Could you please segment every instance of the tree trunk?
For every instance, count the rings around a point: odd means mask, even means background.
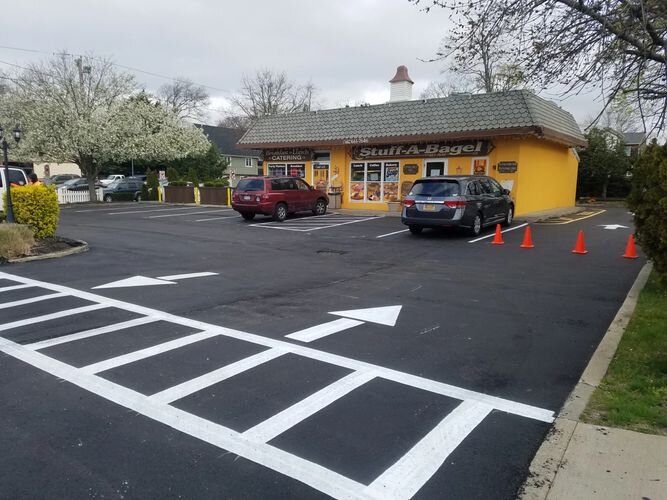
[[[609,176],[607,176],[604,181],[602,187],[601,199],[602,198],[604,201],[607,197],[607,190],[609,182]]]
[[[88,186],[90,198],[91,202],[98,202],[95,187],[95,181],[98,173],[97,170],[97,165],[91,157],[82,155],[79,159],[78,163],[80,167],[82,174],[86,176],[88,182]]]

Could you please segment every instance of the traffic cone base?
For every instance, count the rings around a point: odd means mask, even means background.
[[[520,248],[534,248],[534,245],[532,239],[532,235],[530,226],[526,226],[524,237],[522,244],[521,243]]]
[[[492,242],[493,245],[503,245],[504,243],[502,236],[501,228],[500,224],[497,224],[496,227],[494,238]]]
[[[572,253],[577,254],[587,254],[588,252],[585,247],[584,237],[584,233],[582,229],[578,233],[578,235],[575,247],[572,251]]]
[[[628,241],[626,247],[625,252],[622,257],[630,259],[634,259],[638,258],[638,257],[635,246],[634,236],[631,234],[628,239]]]

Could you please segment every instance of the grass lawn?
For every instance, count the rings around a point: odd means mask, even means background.
[[[599,387],[594,393],[581,419],[589,423],[621,428],[647,433],[667,435],[667,286],[661,284],[653,272],[646,286],[640,295],[637,306],[608,371]]]

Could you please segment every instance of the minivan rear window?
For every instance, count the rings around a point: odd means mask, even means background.
[[[443,180],[439,179],[437,180],[428,180],[416,181],[411,190],[410,194],[416,195],[439,197],[457,196],[460,192],[459,182],[452,180]]]
[[[236,188],[237,191],[264,191],[264,179],[243,179],[245,180],[240,180]]]

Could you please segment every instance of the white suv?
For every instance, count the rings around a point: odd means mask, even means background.
[[[17,168],[11,168],[10,166],[8,176],[9,174],[9,182],[21,186],[26,185],[28,181],[26,174],[23,169]],[[0,169],[0,209],[4,212],[4,194],[7,188],[6,170],[3,165]]]

